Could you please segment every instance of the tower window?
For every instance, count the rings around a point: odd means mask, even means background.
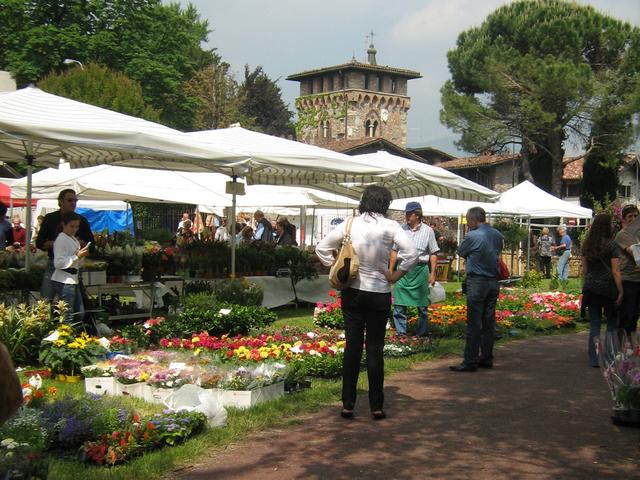
[[[374,137],[377,135],[378,131],[378,121],[376,120],[367,120],[365,123],[365,137]]]
[[[391,81],[391,93],[396,93],[397,91],[397,83],[396,79],[392,78]]]
[[[382,76],[378,75],[376,78],[376,84],[377,82],[376,89],[376,90],[382,92],[383,90],[383,81]]]
[[[329,78],[329,91],[333,91],[334,89],[334,79],[333,75],[330,75]]]
[[[363,73],[364,81],[364,88],[365,90],[369,90],[369,76],[365,73],[364,75]]]
[[[325,138],[325,139],[330,137],[330,125],[328,120],[322,122],[322,137]]]

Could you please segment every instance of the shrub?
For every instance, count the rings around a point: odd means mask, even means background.
[[[262,328],[271,324],[277,319],[277,315],[263,307],[245,306],[221,302],[213,304],[206,303],[198,305],[193,303],[185,307],[184,311],[172,322],[163,322],[162,327],[162,336],[183,338],[193,333],[206,332],[213,335],[231,334],[229,335],[246,334],[252,328]]]
[[[196,280],[194,281],[190,281],[189,283],[185,283],[184,288],[184,295],[188,296],[188,295],[196,293],[200,293],[213,294],[213,286],[209,282],[201,280]]]
[[[216,282],[214,289],[215,297],[221,302],[226,302],[239,305],[248,306],[260,306],[262,302],[264,294],[263,289],[256,284],[245,279],[232,279]]]
[[[53,312],[47,301],[41,300],[31,307],[24,304],[7,306],[0,302],[0,341],[5,344],[13,360],[16,365],[33,364],[38,357],[38,353],[41,340],[55,326],[61,315],[64,316],[65,303],[57,304]]]
[[[544,277],[542,273],[534,270],[528,270],[519,282],[519,286],[525,288],[536,288],[540,286]]]

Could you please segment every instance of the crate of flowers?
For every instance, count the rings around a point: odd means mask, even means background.
[[[264,363],[255,368],[241,367],[234,371],[229,373],[219,381],[218,386],[221,390],[220,397],[222,405],[242,409],[250,408],[257,404],[276,399],[284,395],[284,376],[286,367],[278,363],[268,364]]]

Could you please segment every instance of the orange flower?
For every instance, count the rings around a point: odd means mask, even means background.
[[[54,386],[52,386],[48,388],[48,391],[49,395],[54,396],[56,396],[58,391],[56,387]]]
[[[34,392],[34,396],[36,399],[40,399],[44,397],[44,392],[41,390],[35,390]]]

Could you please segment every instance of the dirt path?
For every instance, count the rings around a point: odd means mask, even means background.
[[[458,358],[423,363],[413,370],[394,375],[385,382],[387,420],[371,421],[365,394],[359,394],[355,420],[350,421],[339,418],[337,405],[305,418],[301,424],[284,429],[264,432],[226,450],[212,452],[210,457],[170,476],[182,479],[390,479],[436,478],[511,479],[640,479],[640,429],[613,426],[609,420],[611,404],[607,389],[599,371],[588,366],[586,352],[586,333],[537,338],[509,343],[497,348],[495,369],[469,373],[451,373],[447,367],[458,362]]]

